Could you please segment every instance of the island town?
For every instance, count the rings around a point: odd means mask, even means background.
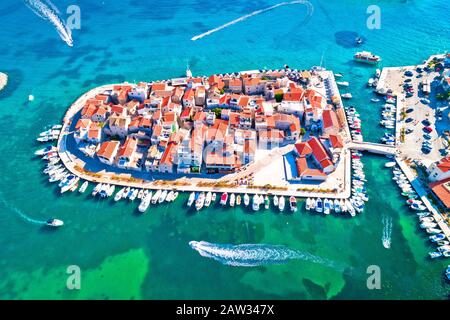
[[[416,212],[421,226],[439,246],[439,251],[431,253],[432,257],[449,256],[450,158],[447,154],[449,135],[448,100],[450,89],[450,55],[435,55],[419,66],[383,68],[369,82],[379,97],[372,102],[383,101],[381,125],[395,132],[385,134],[380,143],[364,142],[361,121],[355,106],[344,106],[343,99],[351,99],[351,93],[341,94],[339,88],[349,84],[339,80],[343,75],[316,66],[308,70],[291,69],[287,66],[279,70],[255,70],[196,77],[188,69],[185,77],[160,81],[106,85],[93,89],[74,102],[67,112],[62,125],[56,125],[43,132],[37,140],[44,142],[57,140],[57,144],[37,151],[48,163],[44,171],[49,174],[51,182],[58,182],[62,192],[78,190],[84,193],[93,182],[92,196],[113,197],[115,201],[140,199],[139,211],[144,213],[153,204],[174,201],[180,192],[190,192],[187,205],[199,211],[217,200],[223,205],[246,205],[255,211],[272,206],[284,212],[286,200],[291,212],[297,212],[297,199],[303,199],[306,210],[319,213],[353,216],[363,212],[365,202],[369,201],[364,185],[366,181],[362,159],[365,151],[389,157],[386,167],[393,170],[393,177],[412,212]],[[354,56],[359,59],[368,55],[364,52]],[[376,56],[369,54],[370,65]]]

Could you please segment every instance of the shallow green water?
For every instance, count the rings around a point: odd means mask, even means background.
[[[0,15],[5,23],[0,33],[3,43],[12,43],[0,53],[0,69],[10,72],[10,84],[0,95],[0,131],[2,138],[0,164],[0,299],[176,299],[250,298],[321,299],[443,299],[449,296],[449,286],[442,277],[446,261],[430,261],[427,256],[432,247],[418,227],[418,218],[406,209],[388,170],[383,168],[385,158],[364,156],[370,200],[364,213],[353,219],[300,212],[292,216],[270,211],[255,214],[238,208],[224,210],[216,206],[195,215],[185,209],[187,195],[182,195],[174,204],[151,208],[144,217],[136,213],[137,203],[94,200],[88,195],[70,194],[60,198],[56,186],[48,184],[42,173],[43,164],[31,155],[39,146],[33,140],[46,124],[59,122],[70,103],[88,89],[100,84],[128,80],[153,80],[183,75],[187,60],[196,75],[267,67],[276,69],[286,63],[294,67],[305,68],[319,64],[323,54],[323,65],[345,74],[344,80],[351,82],[352,102],[362,113],[364,135],[367,140],[377,141],[382,132],[378,126],[379,108],[369,103],[372,93],[365,88],[365,83],[374,70],[348,61],[356,49],[344,45],[353,39],[347,32],[361,32],[368,40],[366,48],[383,56],[385,66],[418,63],[429,55],[449,47],[449,25],[447,20],[437,21],[429,16],[446,5],[445,1],[393,2],[383,4],[383,30],[369,31],[365,29],[365,11],[370,2],[340,1],[313,1],[315,12],[307,27],[292,18],[292,9],[280,8],[271,17],[274,25],[287,24],[284,32],[260,32],[264,17],[260,16],[194,43],[188,40],[194,35],[263,6],[263,2],[247,1],[224,3],[214,7],[210,2],[190,2],[172,1],[170,5],[158,4],[158,17],[148,11],[151,6],[132,0],[124,13],[122,2],[106,1],[106,6],[82,1],[83,27],[74,33],[75,47],[70,49],[59,39],[52,27],[36,17],[20,4],[10,0],[0,4]],[[229,267],[201,256],[187,245],[190,240],[201,240],[217,243],[255,243],[280,244],[327,259],[346,267],[346,272],[308,261],[294,260],[286,264],[249,268]],[[81,291],[69,291],[66,287],[66,267],[77,264],[81,269]],[[366,270],[369,265],[381,266],[382,290],[367,290]],[[38,221],[54,215],[64,220],[65,227],[52,232],[25,219],[24,215]],[[391,217],[393,222],[391,250],[382,247],[383,215]],[[25,102],[30,92],[37,97],[33,103]]]

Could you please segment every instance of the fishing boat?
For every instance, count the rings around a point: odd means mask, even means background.
[[[335,199],[334,202],[334,210],[336,213],[340,213],[341,211],[341,207],[340,203],[338,199]]]
[[[270,205],[270,200],[268,196],[266,195],[264,198],[264,206],[266,210],[269,209]]]
[[[316,212],[321,213],[323,212],[323,203],[321,199],[319,197],[316,201],[316,206],[315,208]]]
[[[209,207],[211,203],[212,197],[212,192],[210,191],[206,194],[205,203],[205,207]]]
[[[64,225],[64,222],[61,220],[53,218],[50,219],[46,221],[46,225],[49,227],[56,228],[54,227],[59,227]]]
[[[379,63],[382,59],[378,56],[371,53],[372,52],[364,51],[360,51],[362,52],[358,52],[354,55],[354,59],[355,61],[369,64],[375,64]]]
[[[280,196],[279,201],[279,210],[280,212],[284,211],[285,205],[285,200],[284,196]]]
[[[252,203],[252,207],[254,211],[258,211],[259,209],[260,204],[259,200],[259,195],[255,194],[253,197]]]
[[[88,187],[89,184],[88,181],[85,181],[82,185],[79,190],[79,193],[84,193]]]
[[[330,200],[326,199],[325,199],[323,203],[324,205],[324,214],[329,215],[331,210]]]
[[[310,210],[311,206],[311,199],[309,198],[307,198],[305,202],[305,208],[308,212]]]
[[[159,204],[163,203],[165,201],[168,194],[168,191],[167,190],[163,190],[161,193],[159,198],[158,201]],[[203,192],[203,196],[204,198],[204,194]],[[204,199],[203,200],[204,202]]]
[[[291,196],[290,199],[290,206],[291,212],[297,212],[297,201],[295,197],[296,196]]]
[[[116,202],[122,199],[123,193],[124,193],[126,189],[125,187],[123,188],[117,192],[114,198],[115,203]]]
[[[159,199],[162,194],[162,189],[161,191],[160,189],[156,191],[153,195],[151,200],[151,204],[155,204],[157,203]],[[194,192],[194,196],[195,198],[195,194]]]
[[[227,194],[226,192],[222,194],[220,202],[221,205],[224,206],[227,204],[228,198],[228,192]]]
[[[247,193],[246,195],[245,193],[244,198],[244,205],[247,206],[250,204],[250,198]]]
[[[236,205],[239,206],[240,206],[242,201],[241,196],[242,195],[237,195],[236,200]]]
[[[273,198],[273,203],[274,207],[278,207],[279,201],[278,195],[277,197],[276,194]]]
[[[204,205],[206,196],[205,193],[206,192],[201,192],[196,200],[195,205],[196,210],[198,211],[202,209]]]
[[[235,194],[231,194],[230,197],[230,201],[229,203],[230,207],[234,207],[236,198]]]
[[[191,193],[188,199],[187,206],[190,207],[191,207],[195,199],[195,192],[191,192]]]

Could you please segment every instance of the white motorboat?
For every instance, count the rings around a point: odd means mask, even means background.
[[[104,184],[100,183],[96,185],[93,190],[91,194],[95,197],[101,189],[103,185]]]
[[[345,200],[345,204],[348,212],[349,212],[352,217],[354,217],[356,214],[355,209],[349,200]]]
[[[156,204],[158,201],[162,193],[162,190],[157,190],[153,195],[151,200],[151,204]],[[195,194],[194,195],[195,197]]]
[[[351,93],[345,93],[341,95],[342,98],[347,99],[352,99],[352,97],[353,97]]]
[[[46,224],[49,228],[50,227],[54,228],[59,227],[64,225],[64,222],[61,220],[53,218],[52,218],[48,220],[47,219]]]
[[[245,193],[244,198],[244,205],[247,206],[250,204],[250,198],[247,193],[246,195]]]
[[[279,201],[278,195],[277,197],[276,194],[273,198],[273,203],[274,207],[278,207]]]
[[[122,199],[125,199],[130,196],[132,192],[131,191],[130,187],[126,187],[126,188],[122,196]]]
[[[341,206],[339,201],[340,200],[336,199],[334,201],[334,210],[336,213],[340,213],[342,210],[341,211]]]
[[[36,151],[34,154],[38,156],[43,156],[47,154],[48,153],[57,151],[57,148],[53,146],[47,146],[47,147]]]
[[[296,196],[291,196],[290,199],[290,209],[292,213],[297,212],[297,201],[295,197]]]
[[[163,190],[159,197],[158,202],[160,204],[164,202],[168,194],[168,191],[167,190]]]
[[[386,169],[387,168],[391,168],[396,166],[396,162],[389,162],[385,164]]]
[[[132,201],[134,201],[137,197],[139,191],[137,190],[139,189],[131,189],[133,190],[131,196],[129,196],[129,200]]]
[[[211,203],[212,197],[212,192],[210,191],[206,194],[205,205],[204,203],[205,207],[209,207]]]
[[[236,205],[239,206],[241,205],[242,201],[241,195],[237,195],[236,198]]]
[[[150,204],[152,196],[152,194],[151,192],[142,197],[141,202],[138,208],[138,209],[141,213],[145,213],[145,212],[148,208]]]
[[[187,206],[190,207],[191,207],[195,199],[195,192],[191,192],[191,193],[188,199]]]
[[[166,199],[167,202],[173,202],[174,200],[175,191],[174,190],[172,190],[170,191],[169,192],[167,196]]]
[[[89,184],[88,181],[85,181],[82,185],[79,190],[79,193],[84,193],[88,187]]]
[[[345,81],[339,81],[335,83],[340,86],[347,87],[349,86],[349,82]]]
[[[253,197],[252,203],[252,207],[254,211],[258,211],[259,209],[260,203],[259,199],[260,201],[259,195],[255,194]]]
[[[285,205],[285,200],[284,196],[280,196],[279,201],[279,205],[278,207],[280,212],[284,211]]]
[[[114,198],[115,203],[116,202],[122,199],[123,193],[124,193],[126,189],[125,187],[118,191]]]
[[[413,210],[419,211],[423,211],[427,209],[426,206],[418,204],[413,204],[409,206],[411,207],[410,208]]]
[[[230,196],[230,200],[229,203],[230,207],[234,207],[236,198],[235,194],[231,194]]]
[[[311,199],[309,198],[307,198],[305,202],[305,208],[308,212],[310,210],[311,206]]]
[[[321,213],[323,212],[323,203],[321,199],[319,197],[316,201],[316,206],[315,208],[316,212]]]
[[[310,206],[310,210],[315,210],[316,206],[316,200],[313,198],[311,198]]]

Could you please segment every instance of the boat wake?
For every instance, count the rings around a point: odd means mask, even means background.
[[[192,41],[196,41],[202,38],[212,34],[226,28],[255,16],[275,9],[279,7],[290,5],[299,4],[305,5],[307,8],[307,14],[303,22],[303,24],[309,21],[313,14],[314,8],[310,1],[302,0],[295,0],[297,1],[284,2],[277,4],[267,8],[258,10],[229,22],[225,24],[210,30],[204,33],[195,36],[191,38]]]
[[[201,256],[207,257],[215,260],[225,265],[244,267],[253,267],[271,264],[282,264],[294,259],[299,259],[323,265],[343,272],[346,268],[334,262],[308,253],[290,249],[282,245],[250,244],[233,245],[231,244],[216,244],[203,241],[192,241],[188,243],[194,250],[198,251]]]
[[[389,249],[391,245],[392,225],[392,218],[390,217],[384,216],[382,217],[383,231],[382,240],[383,246],[387,249]]]
[[[70,29],[65,25],[63,21],[58,15],[59,11],[53,3],[49,0],[43,0],[44,2],[37,0],[24,0],[26,6],[32,10],[39,17],[52,23],[56,29],[62,40],[66,42],[68,46],[73,47],[73,41]]]
[[[2,203],[5,207],[9,209],[15,213],[21,218],[27,222],[34,224],[41,225],[43,225],[47,223],[47,221],[39,220],[34,219],[25,214],[24,212],[17,208],[11,205],[7,202],[5,201],[3,197],[0,198],[0,203]]]

